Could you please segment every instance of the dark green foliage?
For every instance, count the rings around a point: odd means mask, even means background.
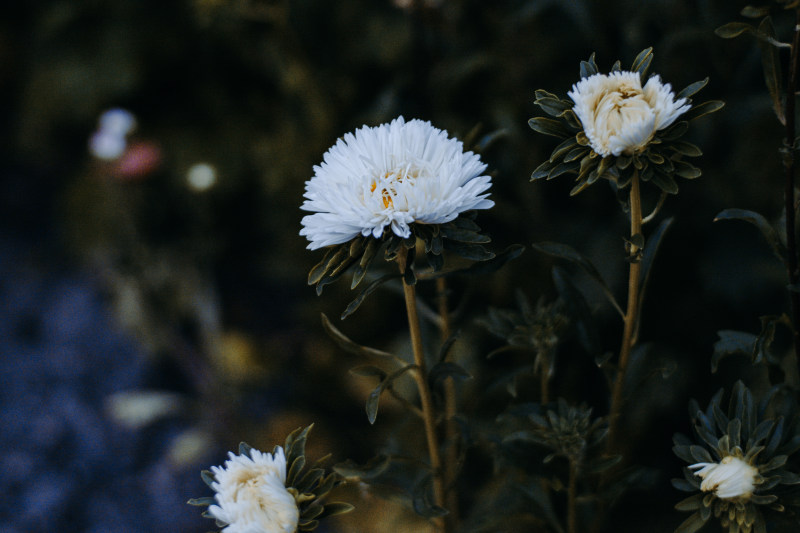
[[[797,464],[792,457],[800,447],[800,435],[796,417],[797,405],[793,402],[788,406],[781,401],[779,388],[772,388],[759,402],[740,380],[733,386],[727,408],[722,403],[724,391],[720,390],[713,398],[705,410],[701,410],[696,402],[692,401],[689,409],[696,441],[679,434],[674,437],[674,453],[689,464],[706,463],[719,463],[731,456],[758,469],[753,481],[755,487],[752,493],[733,498],[717,497],[716,486],[702,490],[700,478],[689,468],[684,468],[684,479],[672,480],[675,488],[687,492],[698,492],[675,505],[677,510],[695,512],[676,529],[676,533],[696,532],[713,516],[719,518],[721,525],[731,533],[742,531],[766,532],[766,522],[762,512],[766,509],[783,513],[789,503],[782,498],[791,492],[789,486],[800,484],[800,477],[792,471],[788,463]],[[732,345],[746,343],[747,339],[727,334],[722,340]]]

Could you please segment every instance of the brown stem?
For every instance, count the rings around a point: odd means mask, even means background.
[[[454,489],[458,472],[458,428],[455,418],[457,411],[457,400],[455,383],[452,377],[444,379],[445,407],[445,439],[446,445],[444,471],[444,477],[448,514],[445,518],[449,530],[456,530],[459,522],[458,492]],[[451,322],[447,294],[447,284],[444,276],[436,279],[437,303],[440,320],[442,342],[446,342],[452,336]]]
[[[550,395],[549,392],[550,379],[549,372],[549,368],[550,364],[549,360],[545,360],[540,370],[540,402],[543,406],[548,404]]]
[[[570,462],[567,501],[567,533],[577,533],[577,478],[578,470],[576,461],[571,459]]]
[[[427,371],[419,319],[417,312],[415,286],[408,284],[403,276],[403,287],[414,359],[417,368],[413,373],[417,386],[422,410],[429,456],[433,477],[433,492],[434,504],[444,508],[444,488],[443,475],[436,428],[436,417],[430,389],[427,382]],[[397,261],[401,273],[405,273],[407,266],[407,249],[401,249],[398,254]],[[433,521],[439,531],[446,531],[445,522],[442,518],[435,518]]]
[[[796,23],[791,51],[790,67],[786,97],[785,120],[786,133],[785,146],[787,153],[784,161],[785,171],[785,219],[787,246],[787,267],[790,285],[796,286],[800,278],[798,263],[795,227],[795,156],[794,158],[796,129],[795,122],[795,103],[797,88],[798,60],[798,48],[800,48],[800,8],[796,13]],[[791,289],[790,296],[793,320],[795,356],[795,368],[800,364],[800,293]]]
[[[607,445],[608,452],[615,451],[617,447],[619,421],[623,402],[623,389],[629,357],[636,340],[637,321],[639,312],[639,293],[640,285],[639,281],[641,265],[638,256],[639,249],[634,245],[630,244],[630,254],[631,260],[629,270],[627,309],[624,320],[624,328],[617,370],[613,386],[609,415],[609,429]],[[631,239],[641,233],[642,215],[638,172],[635,171],[631,181],[630,200],[631,230]]]

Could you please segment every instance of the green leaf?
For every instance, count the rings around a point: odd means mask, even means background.
[[[652,61],[653,57],[653,48],[649,47],[638,54],[634,60],[630,71],[639,73],[642,77],[646,76],[647,71]]]
[[[587,78],[593,75],[598,73],[598,69],[595,60],[595,55],[596,54],[592,53],[588,61],[581,61],[580,66],[580,78]]]
[[[716,373],[721,360],[730,355],[741,354],[751,357],[754,352],[757,338],[755,334],[731,330],[721,330],[717,332],[719,339],[714,345],[714,351],[711,360],[711,366],[712,372]]]
[[[349,372],[354,375],[361,377],[377,377],[382,380],[387,376],[386,372],[380,368],[373,365],[360,365],[350,369]]]
[[[412,500],[414,511],[421,516],[428,518],[434,518],[444,516],[449,512],[445,509],[432,503],[430,497],[432,490],[433,479],[432,475],[428,474],[423,477],[416,485],[412,493]]]
[[[548,160],[547,160],[542,163],[532,172],[531,177],[531,181],[547,177],[552,169],[556,166],[554,163]]]
[[[743,16],[749,18],[760,18],[765,16],[769,14],[770,6],[752,6],[748,5],[743,8],[740,13]]]
[[[760,214],[753,211],[735,208],[730,208],[722,211],[715,217],[714,221],[735,219],[742,220],[751,224],[759,230],[766,240],[776,257],[783,261],[784,259],[784,248],[781,242],[778,231]]]
[[[545,242],[537,244],[532,244],[533,248],[548,255],[563,259],[575,264],[582,268],[600,287],[614,308],[624,317],[625,314],[615,299],[610,289],[598,271],[590,261],[573,248],[565,244],[550,242]]]
[[[562,138],[571,136],[569,131],[562,122],[543,117],[536,117],[530,119],[528,122],[529,126],[535,131],[544,134]]]
[[[672,141],[684,135],[688,131],[689,125],[688,121],[683,120],[673,124],[666,129],[657,133],[658,138],[659,138],[663,141]]]
[[[702,156],[702,152],[700,148],[693,144],[683,141],[674,141],[670,143],[669,147],[681,154],[691,157],[697,157]]]
[[[373,281],[364,288],[357,296],[354,300],[350,302],[339,319],[343,320],[357,310],[367,296],[373,292],[381,285],[388,281],[401,277],[401,274],[387,274]]]
[[[330,321],[327,316],[323,313],[321,317],[323,328],[330,338],[341,348],[347,352],[356,355],[371,357],[375,357],[381,359],[392,359],[397,360],[397,357],[387,352],[359,345],[350,339],[334,326]]]
[[[572,106],[570,102],[555,98],[546,97],[548,98],[539,98],[534,101],[535,105],[539,106],[544,112],[553,117],[558,117],[566,110],[570,109]]]
[[[492,273],[500,269],[508,262],[517,258],[524,252],[525,248],[523,245],[515,244],[509,246],[503,251],[497,254],[492,258],[487,260],[475,263],[466,268],[443,272],[438,272],[432,275],[425,276],[425,279],[435,279],[441,277],[456,275],[484,275]]]
[[[686,511],[697,510],[703,507],[703,499],[705,498],[705,494],[696,494],[685,499],[681,501],[675,505],[675,509],[681,511]]]
[[[717,100],[710,100],[712,101],[707,101],[692,107],[685,114],[683,118],[690,121],[715,112],[720,110],[725,106],[724,102]]]
[[[370,394],[366,402],[366,412],[370,424],[374,424],[377,415],[380,397],[384,390],[392,384],[392,382],[406,372],[410,370],[419,368],[416,364],[411,364],[397,370],[388,375]]]
[[[444,248],[466,259],[477,261],[486,261],[495,257],[495,254],[485,249],[482,245],[478,244],[464,243],[451,240],[444,240]]]
[[[641,259],[641,266],[639,282],[640,284],[639,307],[640,311],[643,307],[643,303],[647,288],[649,284],[651,270],[654,260],[665,234],[675,219],[671,217],[662,221],[649,237],[644,248]]]
[[[332,516],[348,513],[355,509],[353,505],[343,502],[332,502],[324,504],[324,509],[322,513],[317,517],[320,519],[327,517]]]
[[[677,184],[670,174],[659,171],[655,171],[652,175],[652,183],[660,188],[664,193],[671,194],[678,194],[679,189]]]
[[[371,459],[363,465],[359,466],[351,460],[333,466],[333,470],[344,478],[364,480],[372,479],[378,476],[387,470],[391,462],[389,457],[384,455],[380,455]]]
[[[202,497],[200,498],[193,498],[187,501],[187,504],[195,506],[204,506],[213,505],[217,503],[214,497]]]
[[[430,369],[428,379],[431,386],[437,385],[440,382],[447,378],[452,378],[462,380],[471,379],[472,375],[462,367],[454,362],[443,361],[436,364]]]
[[[215,483],[216,483],[216,478],[214,474],[209,470],[202,470],[201,473],[201,477],[204,482],[210,487]]]
[[[755,29],[752,25],[742,22],[730,22],[715,29],[715,34],[720,37],[727,39],[734,38],[744,33],[754,33]]]
[[[482,234],[478,231],[460,228],[451,223],[445,223],[440,226],[441,232],[443,237],[457,241],[467,243],[487,243],[492,240],[486,235]]]
[[[690,163],[684,161],[674,160],[673,162],[675,169],[675,174],[685,179],[695,179],[701,176],[702,174],[701,170]]]
[[[577,139],[573,136],[568,138],[561,143],[555,148],[550,157],[549,162],[553,162],[560,158],[565,154],[571,150],[578,145]]]
[[[698,92],[708,84],[709,79],[708,77],[703,80],[698,81],[693,83],[686,87],[677,94],[675,98],[676,101],[685,98],[689,98]]]
[[[759,32],[767,36],[770,40],[759,39],[758,43],[762,56],[762,60],[765,82],[772,101],[773,109],[780,123],[786,125],[786,119],[784,109],[783,79],[781,69],[780,58],[778,52],[778,48],[772,44],[775,40],[775,30],[772,23],[771,17],[767,16],[762,21],[759,26]]]

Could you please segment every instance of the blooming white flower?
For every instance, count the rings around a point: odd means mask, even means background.
[[[691,107],[684,97],[676,101],[670,85],[662,83],[658,75],[650,77],[643,88],[638,72],[618,71],[607,74],[595,74],[578,82],[568,94],[575,104],[573,110],[580,121],[594,151],[603,157],[635,154],[643,150],[654,136],[655,132],[666,128]]]
[[[299,511],[293,495],[285,488],[286,474],[286,459],[282,448],[278,447],[274,454],[264,453],[251,448],[249,456],[229,454],[230,459],[225,462],[224,466],[210,468],[216,480],[210,487],[216,492],[215,497],[217,504],[208,506],[209,515],[228,525],[222,531],[226,533],[295,533],[299,519]]]
[[[751,496],[755,488],[758,469],[740,458],[732,456],[726,456],[718,463],[699,463],[688,466],[692,469],[700,469],[694,474],[702,479],[701,490],[705,492],[714,492],[717,497],[723,499],[743,498],[747,499]]]
[[[396,235],[406,238],[411,235],[410,224],[437,224],[450,222],[466,210],[491,208],[494,204],[484,192],[491,186],[491,177],[482,174],[486,167],[475,153],[463,151],[463,143],[447,137],[447,132],[433,127],[430,122],[418,120],[405,121],[401,116],[389,123],[374,127],[365,126],[346,135],[324,154],[322,165],[314,167],[315,175],[306,182],[305,201],[300,209],[315,212],[302,218],[301,234],[309,239],[308,250],[347,242],[359,235],[380,238],[388,225]]]

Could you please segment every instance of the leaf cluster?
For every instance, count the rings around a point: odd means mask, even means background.
[[[549,378],[555,373],[556,350],[560,340],[570,323],[563,300],[547,303],[541,297],[535,307],[521,291],[516,291],[517,309],[509,309],[489,308],[487,316],[478,322],[490,332],[506,341],[506,345],[491,352],[488,357],[492,357],[502,352],[513,350],[521,350],[534,353],[535,357],[532,363],[517,366],[511,375],[506,377],[507,390],[516,397],[517,379],[523,375],[544,373]]]
[[[382,256],[386,262],[395,261],[400,253],[408,253],[407,263],[410,267],[400,274],[386,274],[370,282],[347,307],[342,316],[346,318],[358,308],[365,298],[385,282],[403,277],[407,284],[412,285],[417,282],[413,266],[417,250],[422,252],[433,272],[440,273],[444,265],[444,251],[450,252],[468,260],[480,262],[492,260],[497,256],[483,246],[491,241],[474,220],[475,212],[463,214],[451,222],[440,224],[426,224],[416,223],[411,225],[411,234],[408,238],[398,237],[388,226],[380,238],[369,236],[359,236],[346,243],[328,247],[321,261],[310,270],[308,278],[308,285],[315,285],[317,294],[321,294],[325,286],[334,282],[352,269],[351,289],[355,289],[364,279],[375,259]]]
[[[718,391],[711,400],[706,410],[701,410],[696,401],[690,402],[690,414],[697,443],[684,435],[675,435],[673,452],[687,463],[717,463],[729,456],[736,457],[757,468],[754,493],[748,497],[729,499],[718,498],[714,492],[702,492],[700,479],[688,468],[683,469],[684,479],[673,479],[673,487],[686,492],[700,492],[676,504],[676,510],[696,511],[676,529],[676,533],[689,533],[699,530],[713,515],[719,518],[722,526],[730,531],[745,531],[766,532],[766,524],[759,508],[763,506],[776,511],[783,511],[785,507],[781,500],[781,486],[800,484],[800,476],[789,470],[788,461],[800,448],[800,433],[796,417],[770,416],[773,400],[777,396],[778,388],[773,388],[763,400],[757,403],[749,389],[740,381],[733,386],[727,409],[722,408],[723,390]]]
[[[783,77],[779,53],[780,49],[791,48],[790,43],[780,41],[777,37],[770,13],[770,6],[745,6],[741,12],[742,16],[753,19],[761,19],[757,27],[749,23],[737,21],[728,23],[717,28],[715,32],[718,36],[728,39],[737,37],[743,34],[749,34],[755,37],[761,53],[765,82],[771,98],[774,112],[781,124],[786,125],[786,98],[783,81]],[[786,9],[796,9],[800,3],[795,0],[775,0]]]
[[[529,126],[535,131],[561,139],[561,143],[554,149],[549,159],[534,170],[530,180],[553,179],[563,174],[576,174],[576,183],[570,193],[574,196],[601,178],[614,183],[619,190],[627,187],[634,172],[638,172],[643,181],[651,182],[665,194],[677,194],[678,186],[674,178],[678,176],[687,179],[695,179],[701,175],[701,171],[683,158],[701,156],[699,147],[679,139],[688,131],[689,121],[719,110],[725,105],[719,101],[710,101],[695,105],[683,115],[681,120],[656,133],[644,150],[636,154],[602,157],[591,148],[590,143],[577,116],[573,110],[573,102],[543,90],[536,90],[534,103],[552,118],[536,117],[529,120]],[[639,73],[644,83],[653,56],[652,47],[642,51],[635,59],[629,71]],[[691,97],[709,83],[706,79],[691,84],[677,94],[676,99],[684,98],[691,103]],[[588,61],[582,61],[580,67],[581,78],[586,78],[599,73],[593,54]],[[612,72],[622,71],[618,60],[612,68]]]
[[[599,473],[608,469],[621,460],[620,456],[607,456],[603,454],[602,449],[608,430],[606,418],[592,418],[592,409],[584,405],[573,406],[567,403],[562,397],[557,402],[544,406],[532,403],[515,406],[502,419],[517,423],[519,429],[511,432],[503,439],[503,443],[527,443],[546,448],[551,451],[542,459],[545,464],[550,462],[557,457],[562,457],[586,473]]]

